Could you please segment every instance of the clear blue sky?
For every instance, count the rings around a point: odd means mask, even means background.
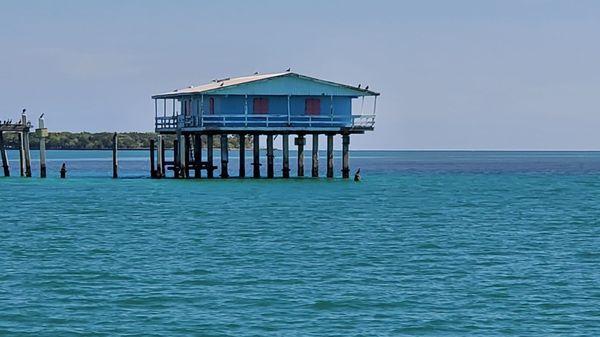
[[[23,1],[3,2],[0,7],[0,119],[17,117],[21,108],[26,106],[33,114],[46,113],[48,126],[53,130],[82,131],[150,131],[153,127],[152,94],[184,86],[206,82],[214,78],[284,70],[291,66],[294,71],[349,84],[364,83],[380,93],[376,131],[353,139],[354,149],[600,149],[600,1],[500,0],[474,1],[211,1],[105,1]]]

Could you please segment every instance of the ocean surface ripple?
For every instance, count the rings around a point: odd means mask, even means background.
[[[64,335],[231,336],[600,336],[600,153],[358,152],[352,154],[352,166],[363,170],[362,183],[336,179],[184,180],[110,179],[110,154],[103,151],[50,151],[50,179],[0,178],[0,335],[60,336]],[[145,152],[123,153],[122,176],[132,178],[148,176]],[[62,180],[55,178],[61,161],[69,161],[70,179]],[[233,155],[230,172],[237,172]]]

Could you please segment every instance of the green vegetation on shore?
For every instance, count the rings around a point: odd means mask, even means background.
[[[50,150],[92,150],[111,149],[113,133],[107,132],[94,133],[84,132],[77,133],[67,132],[50,132],[46,140],[46,148]],[[126,132],[118,134],[118,143],[119,149],[149,149],[150,139],[156,139],[156,134],[152,132]],[[11,133],[5,133],[5,139],[6,145],[10,148],[19,148],[19,143],[17,134]],[[39,139],[34,131],[30,135],[30,145],[31,149],[39,149]],[[237,136],[229,136],[229,148],[239,148],[239,140]],[[165,141],[171,148],[175,135],[166,135]],[[220,147],[220,137],[214,137],[214,147]],[[251,144],[249,140],[245,144]],[[205,136],[203,140],[205,145]]]

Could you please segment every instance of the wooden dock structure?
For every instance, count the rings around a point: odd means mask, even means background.
[[[10,166],[7,154],[7,148],[4,135],[8,133],[17,133],[19,141],[19,170],[22,177],[32,177],[31,162],[30,139],[30,134],[32,126],[28,120],[24,108],[19,121],[15,123],[10,120],[0,122],[0,155],[2,163],[3,173],[5,177],[10,177]],[[38,123],[38,127],[35,131],[39,139],[40,161],[40,177],[45,179],[47,175],[46,162],[46,152],[45,141],[48,135],[48,131],[45,127],[44,114],[39,117]]]
[[[290,148],[289,139],[291,135],[297,148],[297,176],[302,177],[306,174],[304,165],[306,138],[311,136],[312,142],[310,177],[319,177],[319,138],[324,136],[326,140],[326,178],[334,178],[334,138],[340,135],[342,143],[342,158],[341,177],[350,178],[350,136],[374,130],[376,107],[378,93],[368,90],[368,86],[350,86],[294,73],[288,70],[282,73],[255,75],[220,79],[204,85],[190,87],[152,96],[154,101],[156,141],[159,145],[156,151],[152,145],[150,151],[151,177],[161,178],[166,176],[166,171],[172,171],[175,178],[191,178],[189,171],[194,170],[194,178],[201,178],[204,170],[206,178],[214,178],[214,171],[219,168],[214,165],[214,139],[220,142],[220,179],[230,178],[228,137],[239,137],[240,155],[238,177],[246,177],[246,151],[247,139],[252,141],[252,177],[261,178],[261,166],[266,163],[266,178],[276,178],[274,144],[276,137],[281,139],[282,160],[281,177],[290,178]],[[173,134],[177,136],[173,146],[173,161],[167,161],[165,157],[166,145],[163,140],[164,134]],[[266,159],[261,163],[261,136],[266,138]],[[372,98],[372,112],[364,112],[366,98]],[[354,113],[352,103],[353,99],[360,99],[360,112]],[[206,158],[201,157],[205,148]]]

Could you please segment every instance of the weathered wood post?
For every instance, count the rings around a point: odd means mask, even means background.
[[[24,145],[23,134],[20,132],[18,132],[19,150],[19,160],[20,176],[23,177],[25,176],[25,162],[24,157],[25,159],[24,150]]]
[[[189,178],[190,176],[190,164],[191,144],[190,135],[186,134],[183,135],[184,139],[184,152],[183,150],[184,156],[183,155],[184,163],[184,172],[185,178]]]
[[[19,150],[19,156],[20,172],[20,176],[23,177],[25,176],[25,163],[24,144],[24,138],[22,132],[18,132]]]
[[[26,115],[23,113],[21,117],[21,121],[22,125],[26,127],[25,131],[23,133],[24,158],[25,160],[25,176],[28,177],[32,177],[31,166],[30,141],[29,134],[29,128]]]
[[[349,166],[349,150],[350,138],[349,134],[343,134],[342,137],[342,177],[346,179],[349,178],[350,169]]]
[[[113,178],[118,178],[118,160],[117,156],[118,146],[118,134],[115,132],[113,136],[113,145],[112,152],[113,172]]]
[[[177,138],[173,141],[173,166],[174,178],[180,178],[180,171],[181,165],[180,156],[179,151],[180,153],[179,137],[175,137]]]
[[[283,166],[282,170],[283,178],[289,178],[290,174],[289,155],[289,135],[287,134],[283,134],[282,137],[282,145],[283,159],[282,157],[283,162],[282,166]]]
[[[295,140],[295,145],[297,145],[298,149],[298,156],[297,160],[298,170],[297,174],[299,178],[304,176],[304,146],[306,142],[305,136],[301,133]]]
[[[156,145],[157,147],[157,156],[156,173],[156,178],[162,178],[163,176],[162,164],[164,160],[164,158],[162,155],[162,148],[163,144],[161,135],[157,135]]]
[[[253,168],[253,177],[256,178],[260,178],[260,147],[259,143],[260,143],[258,134],[254,134],[253,137],[253,164],[252,162]]]
[[[161,136],[159,136],[160,144],[160,159],[161,157],[160,166],[160,176],[161,178],[166,177],[166,148],[165,139]]]
[[[63,163],[60,170],[60,178],[62,179],[66,179],[67,172],[66,163],[63,162]]]
[[[156,178],[157,174],[156,175],[155,162],[155,141],[154,139],[150,139],[150,145],[149,143],[150,149],[150,174],[151,178]]]
[[[245,175],[245,134],[240,134],[239,137],[239,177],[244,179]]]
[[[312,150],[311,154],[312,158],[312,165],[311,176],[314,177],[318,177],[319,175],[319,135],[317,134],[313,134],[312,141]]]
[[[267,135],[267,177],[270,178],[274,178],[274,152],[273,143],[274,139],[272,134],[268,134],[270,135]]]
[[[213,152],[214,139],[212,134],[208,134],[207,137],[207,177],[209,178],[213,178],[214,176]]]
[[[333,142],[333,137],[335,137],[331,134],[328,134],[327,137],[327,178],[333,178],[334,176],[334,161]]]
[[[199,134],[194,134],[194,177],[197,178],[201,178],[201,174],[202,152],[202,141],[201,134],[197,133]]]
[[[3,137],[3,133],[4,132],[0,131],[0,153],[2,161],[3,170],[5,178],[10,176],[10,170],[4,141]]]
[[[221,158],[221,173],[220,177],[223,178],[227,178],[229,177],[228,170],[228,135],[226,134],[221,134],[220,138]]]
[[[40,178],[46,178],[47,174],[46,163],[46,151],[45,140],[48,135],[48,131],[45,127],[45,122],[43,117],[40,117],[38,123],[38,128],[36,132],[39,139],[40,163]]]

